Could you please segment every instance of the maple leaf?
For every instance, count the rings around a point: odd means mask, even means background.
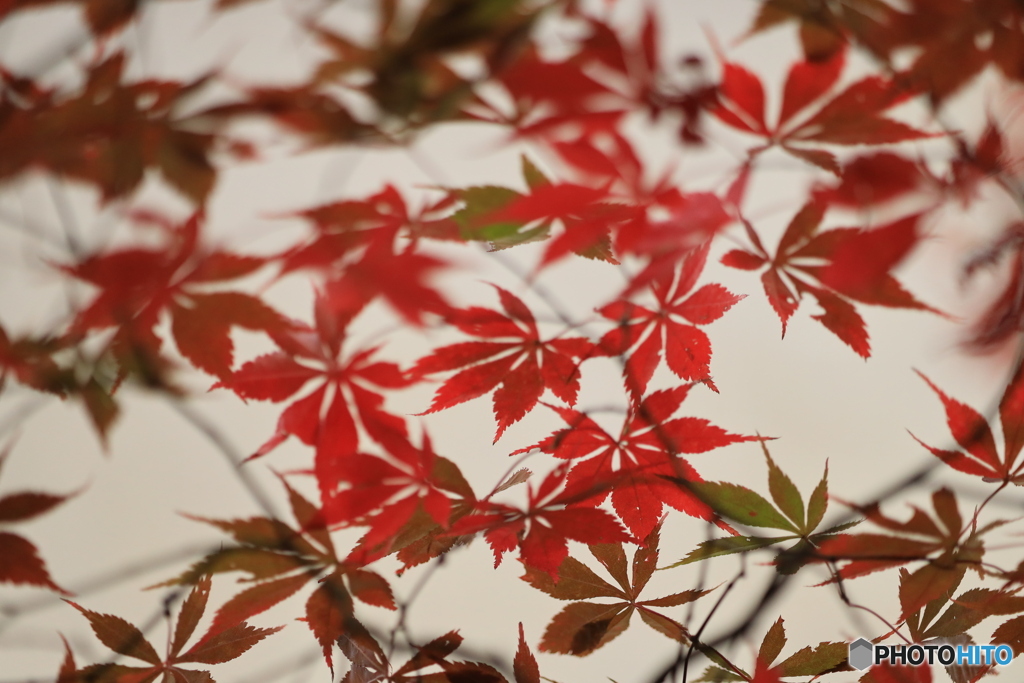
[[[769,491],[774,505],[752,490],[727,482],[708,482],[698,481],[687,484],[687,489],[704,504],[723,518],[743,525],[780,530],[788,534],[774,537],[736,535],[702,542],[684,558],[665,568],[670,568],[715,557],[755,550],[790,541],[798,541],[793,546],[779,552],[774,563],[778,572],[791,575],[814,557],[814,549],[834,535],[858,523],[851,522],[818,530],[827,509],[828,499],[828,464],[822,477],[805,504],[793,481],[774,463],[763,440],[761,446],[767,462]]]
[[[657,392],[630,407],[618,437],[608,433],[587,415],[577,411],[551,406],[569,426],[532,446],[515,451],[512,455],[537,449],[569,461],[568,485],[583,488],[590,482],[602,482],[606,484],[578,504],[598,506],[610,495],[613,508],[626,527],[638,538],[646,537],[656,526],[666,505],[702,519],[711,520],[715,518],[713,511],[696,496],[671,480],[675,478],[691,482],[701,481],[699,475],[678,453],[701,453],[733,443],[752,440],[758,438],[731,434],[701,418],[683,417],[672,419],[690,390],[690,384]]]
[[[570,58],[562,61],[544,61],[535,45],[529,45],[517,59],[498,75],[498,81],[511,96],[512,111],[508,112],[479,93],[467,109],[477,117],[513,125],[520,136],[533,136],[544,135],[570,121],[605,120],[623,115],[622,106],[596,106],[599,98],[617,93],[587,74],[587,56],[584,52],[579,59]]]
[[[628,575],[625,551],[621,544],[591,544],[590,550],[617,583],[609,583],[580,561],[570,557],[564,559],[558,569],[557,582],[550,574],[529,566],[522,578],[532,586],[560,600],[571,601],[549,623],[540,646],[543,651],[584,656],[604,645],[625,631],[633,614],[638,613],[642,620],[656,631],[681,643],[689,643],[690,635],[685,627],[656,609],[687,604],[714,590],[689,590],[654,599],[640,600],[640,595],[652,576],[657,564],[660,529],[659,523],[647,536],[634,554],[632,562],[632,577]],[[612,598],[618,602],[599,603],[583,601],[594,598]]]
[[[494,213],[508,206],[523,195],[515,190],[503,186],[489,185],[449,190],[449,197],[462,205],[450,218],[451,223],[457,227],[457,235],[462,240],[485,241],[489,243],[491,250],[505,249],[516,245],[545,239],[549,236],[550,225],[546,223],[530,226],[526,222],[517,220],[502,221],[493,219]],[[551,182],[524,154],[521,158],[523,178],[531,189]]]
[[[682,380],[705,382],[714,389],[710,374],[711,345],[707,335],[696,325],[706,325],[718,319],[743,297],[734,295],[719,284],[709,284],[691,292],[705,265],[710,243],[706,242],[686,256],[673,271],[653,282],[651,289],[658,306],[653,310],[627,300],[617,300],[599,309],[597,313],[617,323],[617,327],[605,334],[597,345],[606,354],[626,357],[623,372],[626,387],[636,398],[643,394],[662,356],[673,373]]]
[[[760,279],[770,304],[780,319],[784,337],[788,320],[796,311],[803,296],[810,295],[817,300],[823,312],[813,317],[862,357],[867,358],[871,352],[866,325],[850,300],[873,305],[939,312],[919,301],[906,291],[889,271],[901,261],[917,243],[919,237],[917,225],[922,214],[915,214],[872,229],[840,228],[818,231],[826,210],[825,205],[812,199],[791,220],[779,242],[774,256],[769,255],[753,227],[744,220],[744,228],[753,248],[732,250],[722,257],[722,264],[743,270],[756,270],[767,266]]]
[[[452,523],[448,535],[457,536],[481,532],[492,549],[497,567],[506,553],[518,547],[522,564],[546,572],[554,581],[561,563],[568,555],[567,540],[571,539],[589,544],[631,541],[630,537],[612,516],[601,509],[571,506],[593,495],[593,487],[602,485],[587,481],[587,487],[571,487],[565,484],[567,465],[561,465],[546,476],[539,486],[528,488],[528,502],[526,510],[484,499],[476,503],[472,512]]]
[[[931,1],[913,0],[904,7],[892,7],[885,15],[883,54],[887,58],[896,50],[911,47],[916,51],[915,57],[903,76],[912,86],[928,93],[934,103],[939,104],[957,92],[979,74],[991,62],[1009,78],[1015,79],[1020,77],[1019,23],[1024,17],[1024,12],[1012,3],[993,3],[983,12],[976,12],[972,3],[961,0],[941,0]]]
[[[282,350],[262,356],[243,365],[227,379],[217,384],[235,392],[241,398],[281,402],[297,394],[310,382],[320,381],[313,391],[292,402],[281,414],[275,432],[250,458],[266,455],[291,435],[316,448],[314,470],[324,499],[337,483],[339,474],[345,470],[347,460],[358,451],[360,438],[354,414],[370,438],[383,445],[401,444],[407,433],[404,419],[384,411],[381,390],[400,388],[409,384],[396,364],[374,360],[375,348],[361,350],[345,358],[342,353],[349,318],[335,316],[325,295],[318,292],[314,306],[315,328],[293,323],[289,333],[275,336]]]
[[[350,662],[350,667],[341,683],[371,683],[375,681],[385,681],[389,683],[416,683],[422,681],[481,683],[507,683],[507,679],[492,666],[478,662],[449,660],[449,656],[461,645],[463,638],[457,631],[451,631],[420,646],[414,646],[412,656],[402,665],[394,668],[380,644],[368,630],[357,622],[352,628],[341,635],[338,642],[343,653]],[[541,683],[536,661],[525,642],[521,623],[519,629],[519,645],[514,664],[514,683]],[[428,672],[431,667],[440,668],[440,673]]]
[[[865,0],[856,3],[835,5],[823,4],[814,0],[765,0],[760,6],[747,35],[751,35],[765,31],[787,22],[797,22],[799,31],[799,37],[805,58],[809,63],[826,61],[845,48],[851,35],[858,43],[869,47],[877,54],[881,54],[887,17],[893,11],[891,6],[882,0]]]
[[[987,248],[970,259],[964,269],[965,276],[969,277],[982,268],[990,268],[1007,256],[1009,261],[1009,272],[1002,275],[1004,284],[999,294],[975,322],[967,343],[976,350],[991,351],[1015,336],[1021,329],[1024,322],[1024,310],[1021,303],[1020,291],[1024,285],[1024,269],[1021,256],[1024,251],[1024,223],[1014,222],[1004,228],[1002,235]]]
[[[50,90],[34,89],[27,99],[0,98],[0,143],[6,152],[0,163],[0,178],[9,178],[35,167],[98,186],[104,201],[127,195],[139,186],[148,168],[158,169],[169,184],[196,204],[202,205],[215,185],[216,171],[208,156],[216,136],[195,130],[193,117],[181,115],[181,104],[210,80],[204,77],[189,83],[149,80],[125,83],[123,73],[127,55],[120,51],[88,69],[80,92],[60,97]],[[130,14],[102,18],[89,11],[89,20],[109,26],[127,20]],[[114,6],[134,9],[135,3],[113,3],[94,0],[87,5],[94,10]]]
[[[160,585],[198,584],[208,575],[239,571],[248,574],[248,586],[229,599],[216,613],[210,630],[227,630],[289,598],[311,583],[316,585],[307,598],[304,618],[320,645],[328,666],[333,668],[332,653],[334,645],[342,635],[360,626],[354,615],[354,598],[365,604],[392,610],[397,608],[389,583],[377,573],[338,559],[328,528],[324,512],[295,490],[282,478],[298,528],[294,528],[280,520],[263,517],[229,520],[192,518],[217,528],[231,536],[237,544],[219,548],[197,562],[182,574]]]
[[[162,674],[188,681],[199,680],[213,681],[208,672],[180,668],[182,664],[220,664],[239,657],[264,638],[284,628],[257,628],[242,622],[220,629],[216,623],[186,651],[184,646],[191,640],[200,619],[206,610],[211,584],[209,577],[204,577],[195,586],[182,605],[165,657],[161,657],[139,629],[120,617],[91,611],[71,601],[66,601],[87,618],[97,638],[108,648],[119,655],[141,661],[145,666],[128,666],[117,664],[95,664],[79,670],[76,674],[86,681],[102,680],[133,681],[137,683],[149,683]]]
[[[777,683],[782,677],[801,676],[815,676],[847,669],[848,642],[821,642],[815,646],[804,647],[777,664],[775,663],[787,643],[784,624],[784,620],[780,617],[767,632],[758,650],[756,667],[752,682]]]
[[[779,117],[775,125],[769,125],[765,119],[766,100],[764,87],[758,77],[738,64],[723,62],[723,78],[718,90],[720,103],[709,112],[723,123],[737,130],[767,139],[765,145],[750,151],[752,157],[777,145],[790,154],[832,172],[838,172],[839,168],[834,156],[825,150],[803,147],[807,143],[844,145],[887,144],[932,136],[883,114],[916,93],[897,78],[890,79],[880,76],[868,76],[850,85],[827,101],[821,102],[837,83],[845,63],[845,49],[839,47],[824,61],[801,61],[793,64],[786,78]]]
[[[818,557],[831,562],[846,562],[836,570],[828,583],[854,578],[887,568],[898,567],[917,561],[925,561],[924,565],[912,572],[902,574],[900,593],[903,620],[935,599],[955,589],[967,567],[982,573],[981,559],[985,551],[981,537],[1003,522],[997,522],[981,528],[968,529],[961,517],[954,493],[943,487],[932,494],[932,502],[936,516],[934,520],[914,505],[912,519],[901,523],[882,514],[876,505],[855,508],[869,521],[893,533],[889,534],[869,533],[836,535],[819,544]]]
[[[944,450],[929,446],[912,434],[913,438],[930,452],[952,468],[964,473],[982,477],[985,482],[1001,481],[1024,486],[1024,464],[1016,463],[1024,444],[1024,370],[1019,364],[1004,389],[999,405],[999,414],[1003,437],[1003,454],[1001,458],[992,431],[986,419],[971,407],[950,397],[922,374],[918,373],[939,397],[945,410],[947,424],[953,437],[962,450]]]
[[[11,338],[5,329],[0,325],[0,389],[4,388],[7,378],[12,376],[17,382],[37,390],[63,396],[78,385],[73,373],[59,366],[53,356],[68,345],[66,340],[55,338],[42,338],[36,339],[29,337]]]
[[[822,183],[816,186],[813,193],[816,201],[851,209],[866,207],[888,202],[911,193],[927,182],[936,180],[923,165],[892,152],[882,151],[858,156],[842,164],[837,173],[839,179],[832,185]]]
[[[611,234],[623,225],[628,225],[641,211],[640,207],[611,200],[607,189],[567,182],[551,182],[531,188],[530,193],[515,198],[490,216],[490,220],[498,223],[511,222],[545,227],[556,220],[565,228],[558,236],[550,240],[538,265],[538,269],[549,265],[573,253],[589,258],[618,264],[610,250]]]
[[[418,513],[425,513],[434,527],[447,528],[454,509],[457,505],[471,504],[476,500],[472,490],[455,463],[434,453],[428,437],[423,436],[423,446],[418,448],[407,442],[395,441],[388,450],[388,458],[358,452],[346,459],[344,467],[338,469],[336,481],[330,483],[324,505],[325,522],[333,526],[350,524],[370,527],[346,559],[347,563],[361,565],[391,552],[400,540],[400,531],[409,524]],[[453,501],[452,494],[460,498]]]
[[[318,230],[311,240],[282,254],[282,275],[301,269],[316,269],[326,276],[323,297],[325,306],[345,324],[377,297],[384,299],[407,321],[418,326],[424,325],[424,313],[445,314],[450,308],[443,296],[426,282],[429,275],[446,264],[443,260],[415,252],[415,239],[399,249],[399,236],[406,231],[413,237],[441,233],[444,237],[449,220],[433,217],[451,203],[447,199],[426,207],[418,214],[411,213],[400,194],[390,185],[365,200],[337,202],[300,212],[300,216],[312,221]]]
[[[0,583],[7,583],[42,587],[67,595],[71,594],[54,582],[35,545],[23,536],[2,530],[0,534]],[[76,494],[60,495],[48,494],[29,491],[22,491],[0,496],[0,526],[30,520],[51,510]],[[13,446],[9,445],[0,454],[0,469],[5,464]]]
[[[979,197],[982,184],[990,180],[1016,174],[1020,164],[1020,158],[1015,155],[1011,156],[1007,150],[1003,132],[996,122],[989,118],[986,126],[972,146],[960,135],[954,138],[958,153],[957,157],[950,163],[947,177],[941,180],[941,185],[962,203],[965,208],[969,206],[971,202]],[[1001,253],[1001,249],[1007,245],[1001,239],[996,241],[992,249],[988,250],[969,262],[968,271],[980,264],[984,264]]]
[[[139,372],[148,383],[159,382],[159,370],[167,363],[160,358],[161,342],[154,329],[165,312],[171,317],[171,333],[179,350],[195,367],[221,378],[229,376],[233,360],[233,343],[229,334],[234,326],[274,334],[283,333],[290,326],[286,319],[253,295],[234,291],[206,291],[204,287],[249,275],[264,265],[265,259],[200,248],[201,214],[196,214],[178,226],[155,214],[140,211],[135,217],[142,224],[155,225],[164,240],[163,248],[155,249],[137,247],[115,250],[87,257],[74,265],[62,266],[64,272],[100,289],[91,303],[78,313],[72,326],[72,335],[113,327],[117,329],[108,347],[118,362],[121,375],[130,371]]]
[[[409,373],[416,378],[459,369],[437,389],[427,413],[445,409],[494,391],[493,410],[497,423],[496,442],[507,428],[519,420],[535,407],[546,388],[570,406],[575,403],[580,381],[579,363],[593,353],[593,344],[582,337],[558,337],[542,341],[534,316],[520,298],[495,285],[504,312],[481,307],[474,307],[453,312],[448,322],[464,332],[487,340],[456,343],[441,347],[418,361]]]

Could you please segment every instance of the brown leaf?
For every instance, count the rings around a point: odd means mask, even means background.
[[[565,606],[550,622],[541,641],[540,648],[543,651],[580,656],[586,655],[618,636],[628,624],[628,619],[632,609],[621,604],[608,605],[585,602],[576,602]]]
[[[174,662],[194,662],[212,664],[217,664],[229,661],[240,656],[265,637],[280,630],[284,626],[266,629],[254,627],[248,624],[242,623],[211,635],[206,636],[180,657],[174,658]]]
[[[114,652],[141,660],[154,665],[161,665],[161,659],[153,647],[138,628],[125,620],[117,616],[90,611],[71,601],[66,601],[82,613],[88,619],[97,638],[107,647]]]
[[[342,583],[338,574],[332,574],[321,581],[320,585],[312,593],[306,603],[306,620],[321,646],[326,662],[333,673],[332,650],[334,645],[346,631],[347,622],[353,621],[353,607],[352,600]]]
[[[585,565],[574,558],[568,556],[559,566],[557,584],[548,572],[527,566],[526,573],[522,578],[535,588],[561,600],[578,600],[599,597],[610,597],[624,600],[628,599],[626,593],[608,583]]]
[[[62,496],[31,492],[20,492],[22,493],[11,494],[0,498],[0,522],[6,523],[23,521],[42,514],[63,502],[71,496]]]
[[[533,654],[530,650],[526,642],[522,623],[520,621],[519,628],[519,645],[513,663],[513,670],[515,679],[515,683],[540,683],[539,667]]]
[[[183,603],[175,627],[174,636],[169,653],[172,658],[178,654],[193,634],[207,606],[211,584],[208,574],[198,582]]]

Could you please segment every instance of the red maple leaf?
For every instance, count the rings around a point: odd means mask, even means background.
[[[84,75],[84,82],[77,92],[65,93],[36,86],[23,80],[17,97],[0,96],[0,146],[6,151],[0,162],[0,178],[6,179],[35,167],[97,186],[105,202],[131,193],[142,183],[147,170],[158,170],[171,186],[200,206],[207,198],[216,181],[216,171],[209,157],[215,135],[197,130],[192,116],[184,114],[182,103],[211,79],[204,77],[188,83],[152,80],[128,82],[124,74],[127,57],[122,51],[90,65]],[[85,15],[92,21],[120,23],[130,18],[136,3],[112,3],[90,0]],[[4,75],[5,87],[13,79]],[[100,8],[116,8],[112,14]],[[109,14],[102,20],[97,14]]]
[[[82,668],[74,680],[91,681],[95,680],[130,681],[134,683],[149,683],[162,676],[175,680],[196,681],[213,680],[208,672],[179,668],[184,664],[219,664],[238,658],[261,640],[284,627],[258,628],[245,623],[222,624],[214,623],[204,635],[188,649],[183,649],[192,637],[207,606],[211,585],[209,577],[204,577],[193,589],[182,605],[173,633],[168,639],[166,657],[161,657],[139,628],[118,616],[91,611],[73,602],[67,601],[88,619],[95,635],[108,648],[119,655],[141,661],[144,666],[128,666],[116,663],[96,664]]]
[[[812,199],[791,219],[773,255],[769,255],[753,227],[744,220],[744,226],[753,248],[733,250],[723,256],[722,263],[743,270],[755,270],[767,266],[761,277],[764,290],[769,302],[781,321],[783,336],[789,319],[797,309],[801,298],[808,294],[816,299],[823,312],[813,317],[864,358],[871,353],[866,326],[850,300],[873,305],[934,311],[906,291],[889,271],[903,259],[919,240],[918,225],[922,214],[915,214],[872,229],[840,228],[818,231],[826,209],[824,204]]]
[[[679,453],[701,453],[733,443],[755,440],[759,438],[731,434],[701,418],[685,417],[672,419],[693,385],[683,385],[674,389],[655,392],[630,408],[618,436],[611,435],[585,414],[573,410],[551,406],[570,425],[536,444],[512,454],[536,449],[570,461],[566,486],[583,490],[591,482],[603,482],[608,485],[577,502],[582,505],[599,505],[610,495],[614,511],[636,538],[645,538],[657,524],[666,505],[701,519],[714,520],[723,529],[731,531],[731,527],[716,519],[714,512],[696,496],[678,485],[674,480],[701,481],[701,477]]]
[[[1024,485],[1024,463],[1017,463],[1024,444],[1024,369],[1019,365],[1004,390],[998,408],[1004,442],[1003,455],[1000,456],[992,430],[983,415],[969,406],[948,396],[925,376],[921,376],[940,399],[945,410],[947,423],[951,434],[962,450],[944,450],[929,446],[913,436],[933,454],[951,467],[967,474],[981,477],[986,481],[1001,481]]]
[[[154,329],[165,312],[171,317],[171,333],[180,352],[199,369],[221,378],[229,376],[233,362],[232,326],[263,331],[271,335],[283,334],[290,326],[287,320],[253,295],[234,291],[209,291],[207,287],[248,275],[265,265],[265,258],[238,255],[227,251],[205,249],[200,246],[201,215],[197,214],[178,226],[155,214],[140,212],[134,216],[142,223],[156,226],[165,241],[161,248],[125,248],[90,256],[76,264],[62,267],[65,272],[98,288],[99,292],[89,305],[77,314],[71,330],[72,336],[96,329],[117,328],[108,347],[120,364],[122,374],[132,370],[142,373],[147,380],[166,363],[160,355],[161,341]]]
[[[333,314],[345,320],[351,319],[377,296],[384,299],[408,322],[422,326],[425,312],[443,314],[450,308],[441,294],[426,282],[431,273],[445,265],[445,261],[416,252],[416,238],[422,235],[449,237],[458,229],[449,221],[435,216],[453,202],[450,197],[424,208],[417,214],[411,213],[401,195],[391,185],[366,199],[337,202],[300,212],[300,216],[312,221],[317,230],[311,239],[282,255],[282,275],[304,268],[319,270],[326,278],[324,300]],[[405,233],[414,238],[403,245],[400,237]]]
[[[521,300],[506,290],[495,286],[504,312],[480,307],[456,310],[447,321],[464,332],[487,340],[463,342],[441,347],[418,361],[410,373],[415,377],[456,370],[437,390],[427,413],[445,409],[488,393],[497,387],[493,399],[493,409],[498,427],[495,437],[496,442],[506,428],[518,421],[536,405],[546,388],[567,404],[574,405],[579,388],[579,363],[593,352],[593,344],[582,337],[553,338],[542,342],[534,316]]]
[[[557,577],[558,567],[568,555],[567,539],[589,544],[604,543],[634,542],[613,517],[602,509],[573,505],[592,496],[595,486],[601,487],[603,483],[585,482],[585,486],[569,486],[566,482],[567,465],[563,464],[547,475],[538,487],[529,487],[527,509],[523,509],[486,500],[478,501],[473,511],[452,524],[449,535],[461,535],[484,532],[484,537],[493,550],[496,568],[506,553],[518,547],[521,561],[527,566],[546,572],[553,578]]]
[[[758,77],[740,65],[727,62],[723,63],[723,78],[718,90],[719,102],[710,113],[730,127],[766,139],[766,144],[750,152],[755,155],[777,145],[794,156],[833,172],[839,171],[835,156],[825,150],[799,146],[808,143],[847,145],[896,143],[931,136],[902,122],[886,117],[884,113],[916,94],[897,79],[874,75],[866,77],[850,85],[827,101],[821,102],[837,83],[845,63],[845,49],[838,49],[825,61],[801,61],[793,64],[784,85],[782,104],[777,122],[770,126],[766,120],[766,99],[764,87]]]
[[[66,595],[70,594],[55,583],[51,577],[47,568],[36,547],[32,542],[20,535],[0,530],[0,583],[5,583],[40,586]],[[43,514],[61,504],[75,494],[63,495],[48,494],[31,491],[21,491],[0,496],[0,526],[29,520]],[[5,464],[11,449],[9,445],[0,454],[0,468]]]
[[[274,434],[251,457],[259,457],[271,451],[291,435],[316,448],[314,471],[325,498],[346,468],[346,459],[358,452],[360,439],[354,414],[370,439],[385,446],[402,443],[407,435],[404,419],[384,411],[381,390],[405,387],[409,381],[394,363],[374,360],[375,348],[362,350],[346,357],[341,353],[346,333],[345,321],[331,314],[323,295],[318,293],[315,305],[315,328],[295,324],[288,334],[275,337],[282,350],[253,359],[217,385],[229,388],[242,398],[281,402],[300,392],[309,382],[319,380],[318,386],[311,392],[291,403],[281,414]]]
[[[618,355],[626,358],[623,373],[626,386],[636,398],[643,394],[662,356],[673,374],[686,381],[702,381],[714,388],[709,368],[712,352],[709,337],[696,326],[712,323],[744,297],[734,295],[719,284],[709,284],[691,292],[705,264],[711,243],[707,242],[689,253],[674,270],[657,279],[650,288],[658,305],[654,310],[626,300],[618,300],[599,309],[601,315],[617,323],[617,327],[605,334],[597,345],[606,355]]]
[[[423,444],[420,448],[400,439],[391,440],[386,458],[366,453],[355,453],[345,458],[344,467],[336,468],[336,480],[328,482],[323,512],[328,525],[367,525],[368,529],[345,562],[360,565],[390,553],[401,530],[418,513],[424,513],[435,526],[448,527],[456,497],[462,501],[472,503],[475,499],[472,489],[453,462],[435,453],[428,438],[424,435]]]

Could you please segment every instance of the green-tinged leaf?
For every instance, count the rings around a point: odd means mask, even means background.
[[[526,571],[522,578],[533,587],[559,600],[580,600],[599,597],[608,597],[626,600],[629,598],[625,592],[607,582],[585,565],[574,558],[568,556],[559,566],[557,584],[548,572],[527,566]]]
[[[265,629],[242,623],[211,635],[207,635],[181,656],[174,658],[174,662],[191,662],[211,664],[220,664],[234,659],[240,656],[265,637],[279,631],[283,626]]]
[[[828,463],[826,462],[825,470],[822,478],[813,491],[808,501],[807,510],[806,531],[813,531],[821,522],[824,517],[827,508],[828,500]]]
[[[826,529],[811,536],[810,538],[818,542],[831,535],[837,534],[860,524],[863,520],[858,519],[833,526]]]
[[[463,201],[464,206],[451,217],[458,226],[464,239],[477,240],[489,240],[514,234],[522,226],[521,222],[508,221],[495,223],[489,220],[488,216],[507,206],[522,195],[513,189],[497,186],[477,186],[452,190],[453,194]]]
[[[179,613],[169,654],[172,658],[178,654],[193,634],[201,618],[205,612],[211,587],[211,580],[207,575],[198,582],[183,603]]]
[[[758,660],[769,666],[776,660],[781,653],[787,641],[783,619],[780,617],[767,632],[759,648],[758,655]]]
[[[769,490],[773,500],[780,511],[794,523],[797,529],[805,528],[805,513],[803,501],[798,489],[792,481],[776,464],[771,457],[763,440],[761,446],[767,461]]]
[[[586,655],[610,641],[623,632],[627,626],[632,609],[621,604],[608,605],[585,602],[575,602],[565,606],[550,622],[539,646],[542,651],[580,656]]]
[[[795,676],[816,676],[839,668],[843,668],[848,656],[849,644],[841,642],[822,642],[814,647],[804,647],[786,659],[778,665],[779,675],[784,677]]]
[[[774,562],[777,571],[781,574],[786,575],[793,575],[812,558],[816,555],[814,544],[802,539],[790,548],[783,549],[779,552]]]
[[[494,237],[490,239],[491,244],[490,251],[498,251],[523,244],[545,240],[549,238],[551,230],[551,222],[545,222],[527,229],[520,230],[508,235]]]
[[[525,154],[521,155],[522,173],[524,179],[529,189],[533,190],[539,187],[552,183],[536,166]]]
[[[738,485],[727,482],[695,482],[689,485],[693,492],[720,515],[734,521],[750,526],[772,528],[797,533],[797,528],[777,511],[768,501],[754,491]]]
[[[709,666],[699,678],[694,679],[693,683],[732,683],[746,680],[735,673],[716,666]]]
[[[660,569],[667,569],[719,556],[744,552],[770,546],[774,544],[798,538],[797,536],[787,536],[774,538],[749,536],[734,536],[702,542],[698,547],[689,553],[684,559]]]

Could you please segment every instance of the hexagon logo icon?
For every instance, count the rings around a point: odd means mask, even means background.
[[[874,657],[873,656],[874,647],[871,642],[861,637],[849,645],[848,663],[857,670],[863,670],[872,665]]]

